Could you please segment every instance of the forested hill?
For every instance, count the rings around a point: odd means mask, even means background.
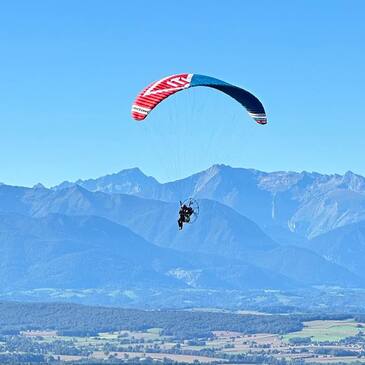
[[[149,311],[115,308],[88,306],[74,304],[48,303],[32,303],[0,302],[0,327],[2,334],[15,334],[20,331],[31,330],[55,330],[64,335],[90,335],[102,332],[122,330],[145,330],[151,328],[160,328],[164,334],[182,338],[201,337],[210,337],[213,330],[238,331],[244,333],[286,333],[302,329],[301,318],[285,315],[244,315],[229,313],[193,311],[179,311],[171,310]]]

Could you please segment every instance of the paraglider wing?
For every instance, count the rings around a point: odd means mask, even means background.
[[[190,87],[199,86],[204,86],[213,88],[218,90],[230,96],[240,103],[244,107],[246,108],[249,114],[257,123],[262,124],[267,124],[267,119],[266,114],[263,106],[259,99],[249,92],[241,88],[217,79],[207,76],[202,75],[194,74],[191,83]]]
[[[134,102],[132,106],[132,117],[136,120],[140,121],[145,119],[151,110],[155,108],[161,101],[165,99],[169,96],[183,89],[190,87],[191,78],[194,75],[190,74],[180,74],[166,77],[151,84],[146,87],[137,97]]]
[[[251,117],[259,124],[267,124],[267,119],[266,114],[263,106],[259,99],[249,92],[241,88],[212,77],[196,74],[179,74],[166,77],[149,85],[138,95],[133,104],[132,109],[132,117],[136,120],[140,121],[145,119],[151,110],[153,110],[158,104],[169,96],[177,92],[190,87],[202,86],[214,88],[230,96],[246,108]]]

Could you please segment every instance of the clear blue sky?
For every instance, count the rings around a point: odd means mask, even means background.
[[[94,177],[136,166],[162,180],[169,180],[219,162],[265,170],[305,170],[329,173],[342,173],[349,170],[365,175],[364,152],[365,122],[362,110],[365,98],[365,0],[277,0],[255,1],[233,0],[137,1],[15,1],[1,2],[0,10],[0,181],[10,184],[29,185],[41,182],[49,186],[66,179]],[[207,74],[244,87],[256,93],[263,101],[269,117],[269,126],[256,126],[235,102],[218,93],[196,89],[170,99],[150,116],[145,128],[130,120],[130,106],[136,93],[146,84],[165,75],[182,72]],[[190,152],[180,154],[182,139]]]

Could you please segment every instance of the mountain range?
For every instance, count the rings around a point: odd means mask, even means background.
[[[260,289],[283,290],[316,286],[332,286],[358,288],[365,288],[365,271],[363,263],[365,256],[365,178],[350,172],[343,175],[328,175],[304,172],[263,172],[252,169],[234,168],[223,165],[215,165],[206,170],[183,179],[167,183],[159,183],[155,178],[144,175],[137,167],[95,179],[65,182],[49,189],[39,184],[31,188],[0,185],[0,289],[4,291],[31,290],[43,288],[72,289],[107,288],[111,290],[145,289],[170,290],[243,290]],[[189,197],[197,199],[200,206],[200,216],[196,222],[179,231],[176,223],[179,201]]]
[[[215,165],[210,168],[199,173],[177,181],[161,184],[152,177],[147,177],[137,168],[122,171],[116,174],[110,175],[96,179],[80,180],[75,183],[65,182],[53,188],[59,190],[67,186],[78,185],[92,192],[102,192],[114,194],[126,194],[151,199],[172,202],[176,202],[180,199],[189,196],[217,201],[232,208],[261,226],[277,226],[303,237],[312,238],[333,229],[365,219],[365,178],[349,171],[344,175],[325,175],[317,173],[277,172],[267,173],[252,169],[234,168],[223,165]]]

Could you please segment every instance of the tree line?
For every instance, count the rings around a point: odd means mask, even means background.
[[[223,330],[240,332],[245,334],[266,333],[284,334],[290,332],[302,330],[303,326],[301,318],[293,315],[244,315],[229,313],[165,310],[155,310],[151,311],[70,304],[60,303],[34,303],[0,302],[0,335],[17,335],[19,331],[34,330],[56,330],[59,335],[78,336],[93,336],[100,332],[108,332],[122,330],[140,331],[152,328],[161,328],[161,334],[185,339],[194,338],[210,338],[213,331]]]

